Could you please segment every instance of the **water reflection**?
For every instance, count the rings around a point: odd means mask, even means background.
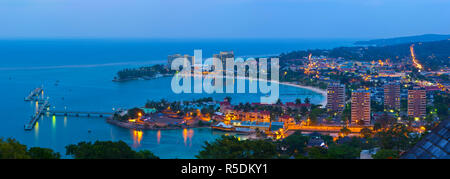
[[[157,133],[157,144],[160,144],[161,134],[161,130],[158,130]]]
[[[67,116],[65,116],[64,119],[64,128],[68,127],[67,126]]]
[[[132,131],[133,135],[132,134],[133,138],[133,147],[136,148],[141,146],[141,142],[143,134],[143,131],[139,130],[134,130]]]
[[[52,120],[52,129],[55,129],[56,127],[56,117],[57,116],[53,115]]]
[[[36,122],[35,127],[35,140],[37,143],[39,136],[39,122]]]
[[[187,141],[189,138],[189,146],[192,146],[192,138],[194,134],[194,130],[192,129],[185,129],[187,128],[183,129],[183,133],[182,133],[184,141],[185,146],[187,146]]]

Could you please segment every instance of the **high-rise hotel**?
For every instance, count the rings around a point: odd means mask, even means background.
[[[370,90],[359,89],[354,91],[353,90],[351,97],[351,124],[359,124],[370,125],[371,115],[371,111]]]
[[[398,83],[388,83],[384,85],[384,105],[385,109],[392,110],[390,109],[396,110],[400,110],[400,84]]]
[[[345,102],[345,85],[338,83],[330,83],[327,88],[327,111],[330,112],[340,113],[344,110]]]
[[[215,54],[214,53],[213,58],[216,58],[222,62],[222,67],[225,69],[226,60],[229,58],[233,58],[234,60],[234,52],[232,51],[227,51],[223,52],[218,53],[220,54]]]
[[[187,54],[183,56],[179,54],[175,54],[173,55],[169,55],[168,58],[168,66],[170,67],[173,61],[178,58],[183,58],[188,61],[184,61],[187,62],[191,63],[191,65],[194,65],[195,64],[195,60],[194,56],[187,55]],[[186,66],[187,66],[187,64],[183,64]]]
[[[417,118],[421,118],[426,116],[426,90],[422,88],[418,87],[414,87],[413,89],[408,90],[408,115],[417,119]]]

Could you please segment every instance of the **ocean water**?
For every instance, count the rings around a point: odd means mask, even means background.
[[[311,48],[330,48],[343,45],[350,45],[351,41],[341,40],[266,40],[262,39],[248,40],[163,40],[159,39],[139,40],[110,40],[106,39],[86,40],[68,40],[22,39],[20,40],[0,40],[0,92],[1,98],[0,111],[3,115],[0,119],[0,138],[12,137],[29,146],[49,147],[65,155],[65,146],[83,141],[108,140],[122,140],[137,150],[148,149],[162,158],[193,158],[202,147],[205,141],[211,141],[224,134],[206,128],[198,129],[151,131],[135,131],[114,126],[106,123],[104,118],[92,117],[79,117],[43,116],[32,131],[24,131],[24,125],[29,119],[36,107],[35,102],[25,102],[24,99],[32,89],[42,86],[45,88],[44,95],[49,98],[52,109],[65,110],[94,111],[112,111],[113,109],[143,106],[148,99],[188,100],[210,96],[217,100],[221,100],[227,96],[231,96],[234,102],[258,102],[262,94],[174,94],[170,87],[171,77],[152,80],[132,81],[121,83],[111,81],[119,69],[166,62],[167,55],[176,53],[187,54],[193,54],[193,49],[202,49],[205,57],[226,50],[233,50],[237,56],[268,56],[290,51]],[[323,100],[323,96],[305,89],[280,85],[280,97],[283,102],[293,101],[297,98],[311,98],[312,103],[319,103]]]

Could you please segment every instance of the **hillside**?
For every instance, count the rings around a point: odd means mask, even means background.
[[[358,41],[353,44],[358,45],[366,45],[383,46],[401,44],[407,43],[424,42],[438,41],[450,39],[450,35],[430,34],[423,34],[425,35],[411,36],[394,38],[378,39],[366,41]]]
[[[384,46],[378,47],[379,46],[359,47],[340,47],[328,50],[321,50],[321,49],[302,51],[296,51],[280,55],[280,61],[292,59],[298,59],[306,57],[311,53],[315,56],[323,55],[332,58],[342,57],[349,60],[365,61],[369,61],[383,59],[389,59],[395,62],[405,58],[410,58],[411,56],[409,48],[413,43]],[[442,41],[414,43],[415,44],[414,48],[417,58],[425,67],[427,69],[429,68],[435,70],[446,66],[450,66],[450,40],[442,40]]]

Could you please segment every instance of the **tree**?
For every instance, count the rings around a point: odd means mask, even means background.
[[[296,104],[301,104],[302,102],[300,98],[297,98],[295,101]]]
[[[242,141],[237,138],[233,136],[222,136],[211,143],[205,142],[203,149],[196,157],[200,159],[270,159],[275,158],[277,154],[276,150],[276,146],[272,143],[267,141],[261,140],[246,140]]]
[[[31,147],[28,152],[29,156],[33,159],[60,159],[61,155],[59,153],[55,152],[51,149],[35,147]]]
[[[361,152],[360,148],[351,146],[346,144],[337,144],[333,145],[330,145],[329,149],[328,150],[328,158],[333,159],[355,159],[359,157]]]
[[[281,105],[282,103],[281,99],[277,99],[276,103],[277,105]]]
[[[368,129],[370,128],[364,127],[365,128],[361,129],[360,134],[361,132],[361,137],[366,138],[367,138],[371,137],[373,133],[372,130]]]
[[[53,152],[53,150],[45,148],[34,147],[27,150],[27,146],[19,143],[19,142],[14,139],[10,138],[6,139],[6,141],[1,138],[0,139],[0,159],[58,159],[60,158],[60,154],[56,152]]]
[[[399,157],[399,151],[387,149],[380,149],[376,154],[372,155],[372,158],[377,159],[398,159]]]
[[[306,104],[310,104],[310,100],[308,96],[306,99],[305,97],[304,103]]]
[[[297,131],[295,133],[287,137],[280,142],[278,146],[282,153],[285,153],[289,155],[289,156],[293,155],[295,156],[299,154],[303,154],[305,152],[304,149],[306,146],[309,140],[309,137],[307,136],[302,135],[301,132]]]
[[[27,152],[27,146],[21,144],[17,141],[15,139],[9,138],[4,141],[1,137],[0,140],[0,159],[31,159]]]
[[[378,139],[378,145],[383,149],[408,150],[411,145],[413,143],[411,143],[414,138],[409,135],[410,132],[405,125],[401,124],[396,124],[391,127],[385,130],[379,132],[375,135]]]
[[[76,159],[159,159],[153,153],[147,150],[144,150],[137,152],[131,149],[125,142],[121,141],[116,142],[108,141],[96,141],[95,143],[87,142],[81,142],[75,145],[74,144],[66,146],[66,155],[72,155]]]
[[[134,108],[127,111],[129,112],[127,113],[129,117],[132,117],[130,118],[135,119],[145,114],[143,110],[138,108]]]
[[[340,133],[344,136],[348,136],[351,132],[351,130],[346,127],[343,127],[340,131]]]

